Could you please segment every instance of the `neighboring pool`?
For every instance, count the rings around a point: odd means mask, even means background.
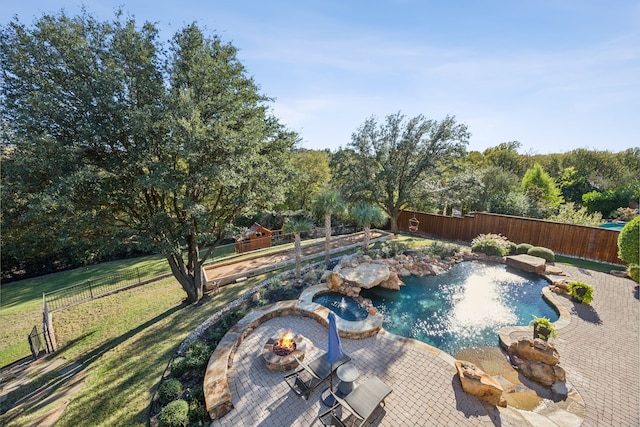
[[[434,346],[454,356],[464,347],[483,346],[499,346],[497,332],[502,327],[512,325],[528,325],[534,315],[547,317],[554,321],[558,319],[558,314],[542,299],[541,290],[549,283],[539,276],[501,265],[473,261],[457,264],[444,274],[420,278],[412,276],[403,279],[406,286],[397,291],[375,288],[361,291],[361,295],[372,300],[373,304],[384,316],[383,327],[394,334],[419,340]]]
[[[624,227],[627,224],[625,223],[606,223],[599,225],[600,228],[613,229],[611,230],[621,231]]]
[[[313,298],[313,301],[326,307],[335,312],[337,315],[346,320],[353,321],[363,320],[367,318],[368,312],[356,301],[353,298],[347,297],[337,292],[328,292],[317,295]]]

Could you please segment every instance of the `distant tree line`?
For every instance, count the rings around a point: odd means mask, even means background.
[[[118,12],[113,20],[102,23],[86,13],[71,18],[62,12],[56,15],[44,15],[29,27],[15,19],[0,28],[0,104],[2,260],[2,279],[31,276],[119,257],[148,253],[162,253],[192,303],[202,298],[203,267],[215,247],[257,221],[270,228],[303,232],[309,225],[358,224],[366,229],[388,217],[391,230],[397,231],[397,217],[404,208],[447,214],[482,211],[592,225],[609,218],[631,219],[640,197],[640,147],[617,152],[580,149],[560,154],[524,154],[518,141],[500,143],[481,152],[467,150],[471,130],[451,116],[438,120],[393,113],[382,119],[371,117],[355,130],[350,141],[336,151],[298,149],[299,135],[286,129],[269,111],[269,101],[236,57],[236,48],[215,35],[207,36],[195,23],[183,27],[167,44],[159,41],[157,28],[148,22],[141,25]]]

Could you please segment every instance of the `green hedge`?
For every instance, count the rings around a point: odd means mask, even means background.
[[[553,251],[547,248],[535,246],[530,248],[527,252],[528,255],[534,256],[545,259],[548,262],[554,262],[555,260],[555,255]]]
[[[533,245],[525,243],[521,243],[516,246],[516,254],[527,254],[529,249],[530,249],[534,246]]]
[[[618,239],[618,257],[630,265],[640,265],[640,216],[638,216],[628,222],[620,232]]]
[[[640,283],[640,266],[638,265],[632,265],[634,264],[627,266],[627,273],[629,277],[637,283]]]

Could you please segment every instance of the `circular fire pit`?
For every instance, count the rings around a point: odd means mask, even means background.
[[[269,370],[279,372],[284,372],[297,367],[299,362],[296,359],[303,361],[306,351],[306,343],[304,337],[298,334],[295,335],[290,331],[279,330],[277,334],[270,338],[264,346],[262,355]]]

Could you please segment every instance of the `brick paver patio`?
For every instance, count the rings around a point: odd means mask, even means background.
[[[562,266],[571,277],[592,284],[595,289],[595,299],[590,309],[561,296],[560,301],[572,312],[570,325],[561,329],[556,344],[569,379],[587,406],[583,426],[640,426],[639,304],[636,283],[602,273]],[[445,356],[421,343],[409,343],[386,332],[363,340],[342,339],[344,349],[361,374],[359,382],[375,374],[394,389],[386,401],[386,405],[376,411],[368,425],[379,426],[524,426],[532,425],[511,408],[498,410],[463,392],[454,369]],[[282,373],[271,372],[264,365],[261,355],[263,343],[279,329],[290,328],[306,337],[314,344],[308,351],[307,360],[311,360],[326,350],[327,330],[315,321],[307,318],[288,316],[267,321],[250,333],[237,349],[228,375],[235,408],[223,418],[212,422],[212,426],[296,426],[321,425],[316,416],[326,408],[320,403],[320,396],[328,381],[313,392],[308,401],[296,396],[284,382]],[[558,426],[547,418],[541,425]]]
[[[594,300],[590,306],[574,303],[569,298],[560,298],[561,302],[571,311],[571,324],[560,330],[556,345],[568,377],[584,400],[586,407],[584,427],[595,426],[640,426],[640,316],[637,284],[628,279],[622,279],[608,274],[566,266],[561,267],[574,279],[581,280],[594,286]]]

